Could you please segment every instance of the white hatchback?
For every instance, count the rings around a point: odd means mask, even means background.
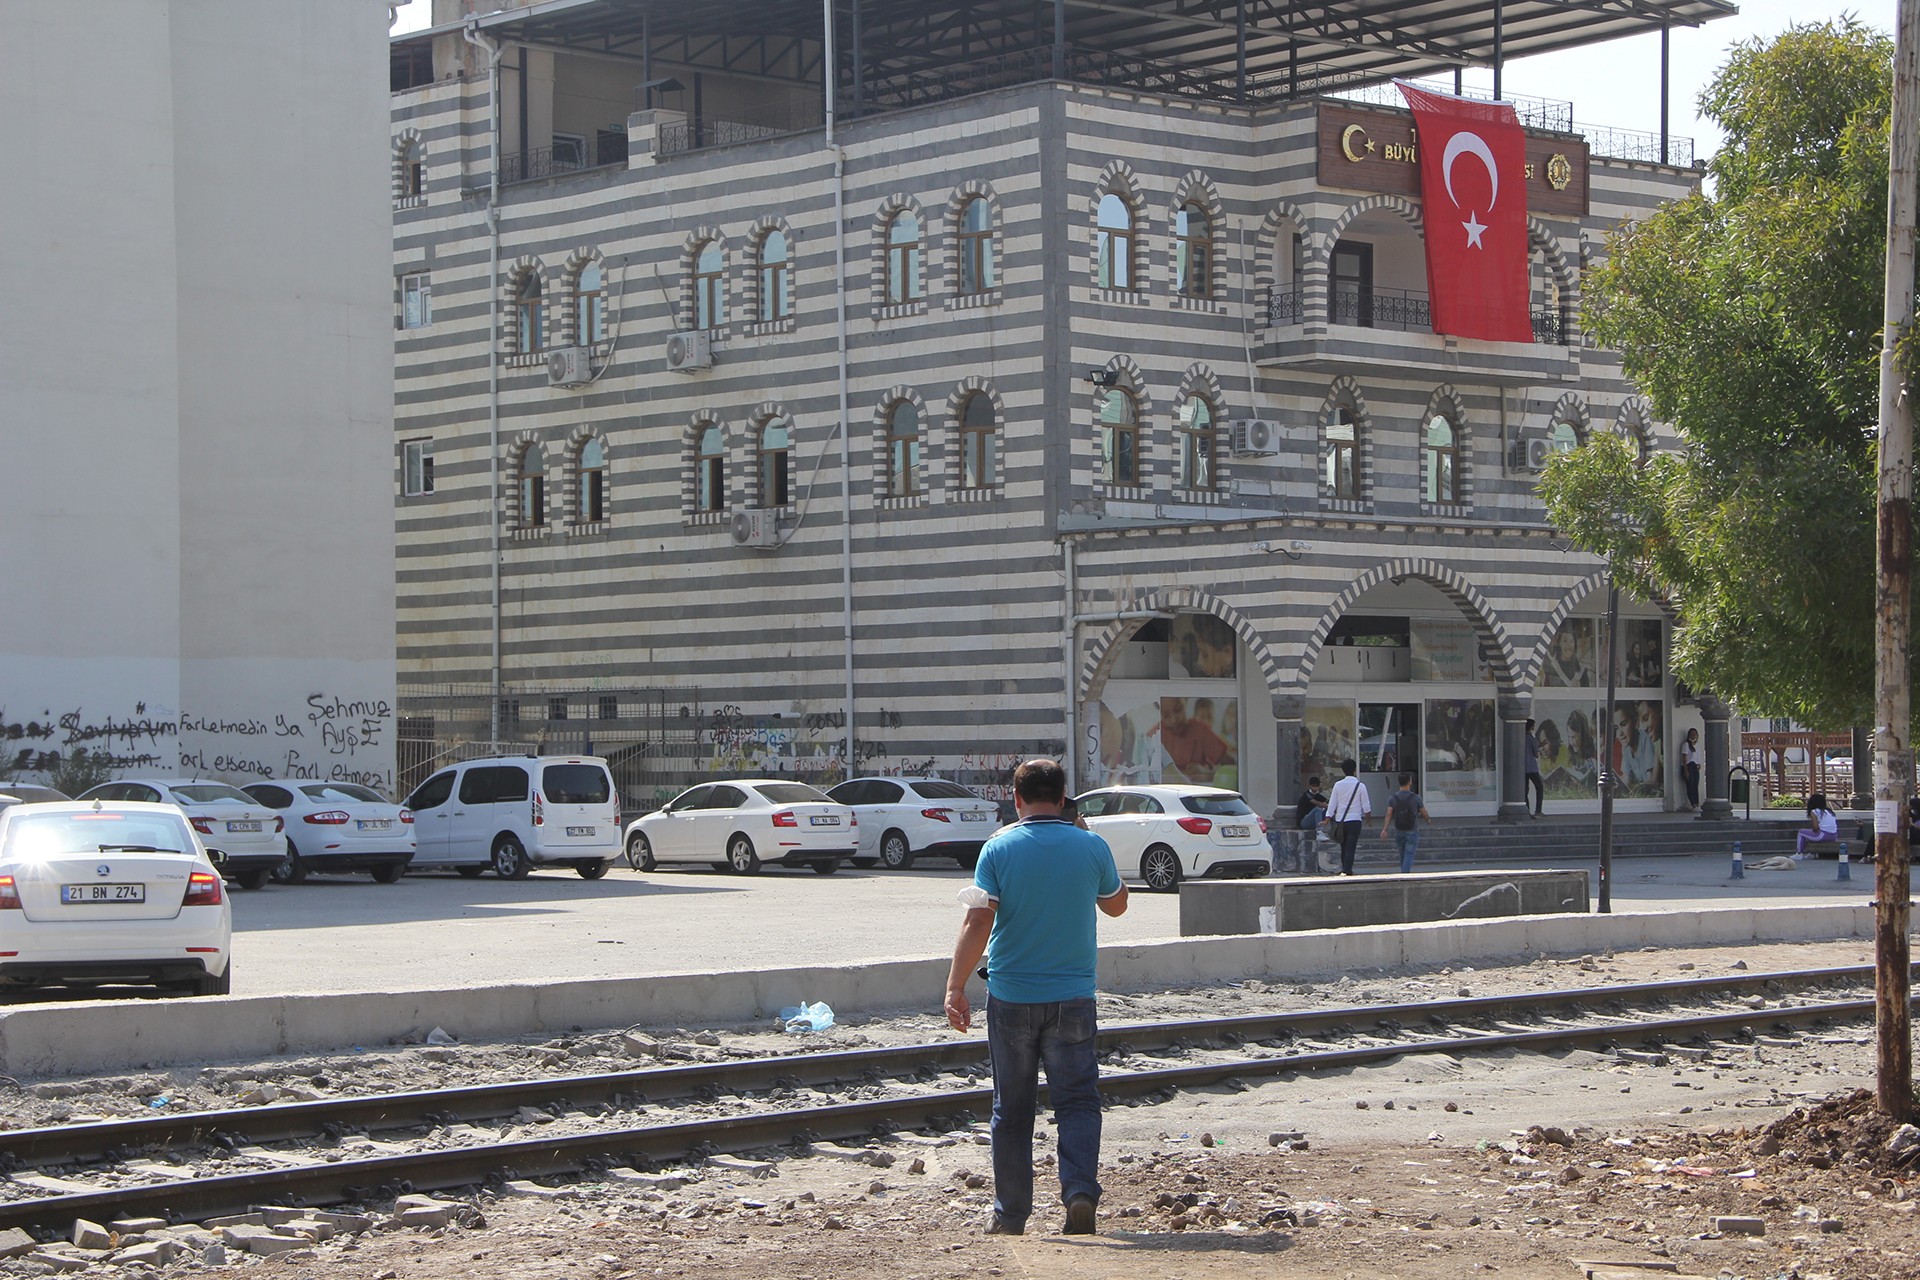
[[[809,866],[818,874],[831,874],[856,851],[858,837],[856,813],[810,785],[783,780],[735,780],[698,785],[681,794],[660,810],[642,816],[627,827],[625,851],[627,860],[636,870],[649,871],[668,863],[698,863],[751,875],[766,865]]]
[[[0,985],[90,987],[125,984],[157,985],[199,995],[227,994],[231,988],[231,910],[218,870],[180,810],[169,803],[74,802],[11,806],[0,813]]]
[[[117,802],[165,803],[179,807],[208,848],[221,850],[226,856],[220,867],[223,877],[250,891],[261,887],[286,858],[285,824],[277,814],[230,784],[204,779],[138,777],[102,784],[84,792],[78,799]]]
[[[1105,839],[1112,851],[1121,877],[1141,880],[1150,890],[1174,892],[1183,878],[1259,877],[1270,872],[1270,853],[1265,839],[1266,825],[1238,793],[1222,789],[1187,785],[1155,785],[1108,788],[1083,794],[1076,802],[1089,830]]]
[[[854,809],[860,819],[860,839],[854,865],[871,867],[875,861],[890,870],[908,870],[920,856],[953,857],[963,868],[972,869],[983,845],[999,826],[999,807],[957,783],[936,777],[874,777],[849,780],[828,790],[829,797]]]

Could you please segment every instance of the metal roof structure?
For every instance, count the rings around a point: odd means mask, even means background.
[[[882,88],[893,79],[1070,47],[1077,62],[1137,61],[1268,98],[1282,85],[1303,88],[1427,75],[1465,66],[1492,66],[1517,57],[1592,44],[1675,26],[1693,26],[1738,12],[1729,0],[948,0],[834,0],[843,80]],[[474,19],[481,32],[518,43],[746,73],[817,79],[824,6],[811,0],[546,0]],[[397,47],[462,24],[395,37]]]

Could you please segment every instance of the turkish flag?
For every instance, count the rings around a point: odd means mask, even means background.
[[[1513,107],[1507,103],[1478,101],[1432,92],[1396,81],[1414,116],[1421,176],[1433,332],[1494,341],[1532,342],[1533,336],[1530,314],[1524,135]]]

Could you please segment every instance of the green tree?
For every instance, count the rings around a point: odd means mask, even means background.
[[[1587,327],[1599,344],[1619,350],[1626,372],[1680,437],[1684,448],[1640,461],[1627,441],[1607,433],[1550,464],[1540,486],[1551,519],[1579,545],[1612,561],[1624,589],[1675,603],[1683,619],[1671,661],[1676,674],[1757,714],[1789,716],[1813,727],[1835,729],[1871,722],[1873,675],[1875,467],[1893,42],[1848,17],[1737,46],[1700,100],[1701,111],[1726,131],[1726,146],[1710,161],[1708,188],[1615,232],[1585,287]]]

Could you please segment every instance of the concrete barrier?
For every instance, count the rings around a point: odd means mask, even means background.
[[[1180,887],[1179,926],[1183,937],[1308,930],[1589,911],[1588,872],[1580,869],[1505,869],[1468,871],[1187,882]]]
[[[844,965],[695,973],[437,990],[45,1004],[0,1010],[0,1073],[26,1079],[388,1046],[439,1026],[464,1041],[631,1026],[717,1027],[768,1019],[785,1005],[825,1000],[842,1019],[939,1008],[949,963],[943,956]],[[1864,904],[1544,916],[1150,941],[1101,948],[1098,982],[1104,991],[1145,990],[1246,979],[1281,980],[1500,957],[1572,954],[1650,944],[1676,946],[1872,937],[1873,909]]]

